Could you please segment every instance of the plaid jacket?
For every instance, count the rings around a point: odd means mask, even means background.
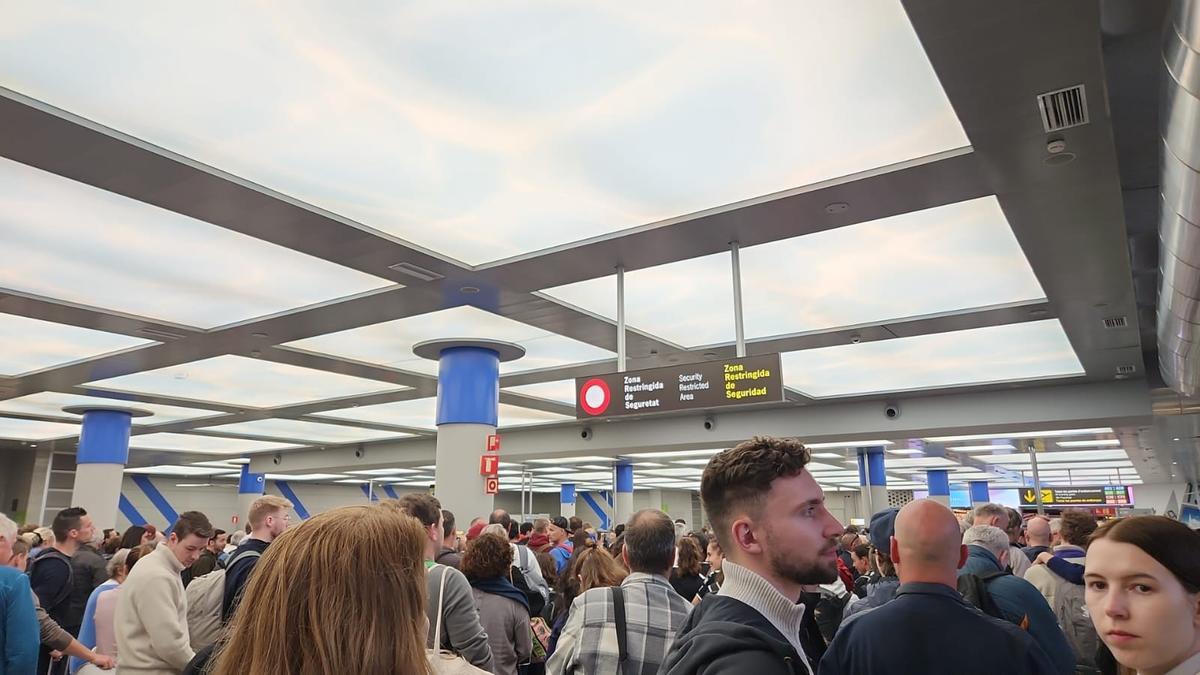
[[[621,585],[625,605],[628,658],[622,675],[655,675],[664,661],[678,631],[692,608],[691,604],[679,595],[664,576],[633,572]],[[547,662],[546,669],[548,675],[612,675],[618,672],[618,646],[612,598],[609,587],[589,590],[575,599],[555,651]]]

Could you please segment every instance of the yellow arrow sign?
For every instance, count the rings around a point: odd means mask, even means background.
[[[1036,494],[1033,490],[1029,489],[1024,492],[1024,501],[1031,504],[1036,503]]]
[[[1042,498],[1042,502],[1047,504],[1054,503],[1054,494],[1052,489],[1041,489]]]

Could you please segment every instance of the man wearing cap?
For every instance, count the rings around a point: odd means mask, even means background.
[[[866,597],[860,600],[852,600],[847,607],[843,617],[843,625],[853,617],[862,615],[892,600],[895,596],[900,584],[895,567],[890,557],[890,542],[894,532],[894,522],[899,509],[889,508],[874,514],[870,520],[869,537],[871,545],[871,554],[881,577],[867,587]]]
[[[547,533],[551,545],[550,554],[555,563],[556,573],[561,574],[569,561],[573,552],[573,545],[570,539],[571,533],[568,520],[564,517],[560,516],[552,518]]]

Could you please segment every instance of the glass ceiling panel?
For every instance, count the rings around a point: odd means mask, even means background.
[[[574,386],[574,380],[560,380],[556,381],[504,387],[502,391],[506,391],[545,399],[559,402],[569,405],[575,405],[576,394]]]
[[[271,5],[239,4],[234,8],[197,14],[178,4],[142,2],[113,5],[16,5],[7,11],[0,49],[0,81],[12,89],[466,262],[477,264],[959,147],[967,139],[899,3],[769,3],[764,5],[546,4],[516,9],[506,5],[398,4],[377,1],[344,6],[292,6],[283,16]],[[872,105],[835,105],[860,98],[869,91]]]
[[[208,454],[235,454],[287,449],[301,447],[297,444],[238,439],[232,439],[175,433],[154,433],[142,435],[135,435],[130,437],[130,449],[139,449],[188,452]]]
[[[39,370],[134,347],[152,344],[152,341],[9,314],[0,313],[0,375],[14,377]],[[5,278],[13,266],[19,266],[22,261],[18,253],[10,257],[2,201],[0,199],[0,240],[4,241],[5,263],[0,269],[0,288],[6,285]],[[0,176],[0,194],[5,189]],[[35,274],[31,269],[28,274]]]
[[[295,440],[310,443],[350,443],[403,437],[413,435],[400,432],[369,429],[291,419],[264,419],[207,427],[203,427],[205,431],[223,432],[269,439]]]
[[[751,339],[821,330],[1015,302],[1041,300],[1045,296],[995,197],[990,196],[741,249],[741,262],[746,334]],[[731,342],[734,335],[730,254],[721,253],[625,273],[626,315],[628,325],[687,347]],[[616,275],[545,289],[544,294],[608,318],[616,319]],[[804,284],[779,274],[779,270],[804,270]]]
[[[198,361],[91,382],[85,386],[115,391],[132,392],[250,407],[275,407],[362,394],[403,390],[407,387],[362,378],[233,355],[224,355]]]
[[[1038,463],[1065,462],[1083,462],[1129,460],[1128,455],[1122,448],[1113,450],[1083,450],[1044,452],[1037,454]],[[1014,454],[1006,455],[976,456],[980,461],[988,463],[1009,466],[1032,465],[1027,454]]]
[[[5,246],[5,265],[0,268],[0,288],[201,328],[211,328],[393,285],[390,281],[375,277],[214,225],[77,182],[0,157],[0,234]]]
[[[39,441],[76,436],[80,433],[80,425],[9,418],[0,418],[0,439],[5,439],[25,441]]]
[[[436,397],[423,398],[313,413],[315,416],[433,430],[436,426]],[[498,428],[504,428],[556,422],[572,419],[570,416],[500,403],[498,410]]]
[[[135,423],[139,425],[151,425],[205,418],[225,414],[215,411],[146,403],[113,398],[52,392],[40,392],[16,398],[0,401],[0,411],[54,417],[78,421],[82,419],[81,415],[64,412],[62,407],[69,406],[92,405],[114,405],[141,409],[153,413],[149,416],[137,418]]]
[[[518,360],[500,364],[500,373],[511,373],[613,358],[613,352],[562,336],[471,306],[462,306],[291,342],[283,345],[301,350],[332,355],[378,365],[432,375],[437,375],[437,361],[414,356],[412,346],[431,339],[452,338],[473,338],[509,341],[525,347],[527,354]]]
[[[1057,319],[1046,320],[806,350],[784,353],[782,365],[785,385],[819,398],[1081,375],[1084,371]]]

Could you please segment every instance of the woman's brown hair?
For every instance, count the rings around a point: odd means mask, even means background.
[[[424,651],[428,626],[425,611],[426,582],[424,564],[425,530],[417,520],[394,509],[366,505],[344,507],[321,513],[282,533],[263,554],[215,654],[210,673],[216,675],[332,675],[336,673],[386,674],[399,673],[430,674]]]
[[[683,537],[678,542],[677,546],[678,550],[677,567],[680,576],[696,576],[700,574],[702,557],[697,541],[690,537]]]
[[[581,594],[592,588],[618,586],[628,574],[612,557],[608,552],[601,547],[593,547],[583,551],[576,562],[573,570],[579,581],[579,587],[577,593]]]
[[[473,541],[468,542],[460,562],[460,571],[470,580],[478,580],[509,576],[512,563],[512,551],[508,541],[498,534],[490,533],[482,535]]]
[[[1174,575],[1189,594],[1200,594],[1200,534],[1181,522],[1162,516],[1145,515],[1128,517],[1106,522],[1093,533],[1089,540],[1089,546],[1096,541],[1104,539],[1136,546],[1163,566]]]

